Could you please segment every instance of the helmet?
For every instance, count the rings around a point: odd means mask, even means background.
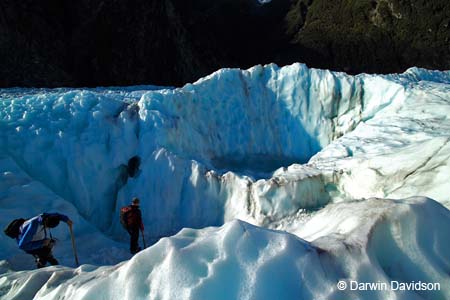
[[[140,204],[140,200],[136,197],[135,196],[132,200],[132,205],[139,205]]]

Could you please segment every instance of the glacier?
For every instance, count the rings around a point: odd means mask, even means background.
[[[450,243],[446,229],[449,221],[450,127],[450,72],[411,68],[402,74],[350,76],[344,73],[313,69],[297,64],[280,68],[273,64],[244,70],[223,69],[182,88],[143,86],[119,88],[73,89],[0,89],[0,220],[3,227],[13,218],[30,217],[44,211],[60,211],[73,218],[82,267],[74,268],[68,231],[60,225],[53,234],[60,239],[54,253],[64,267],[51,267],[41,270],[25,271],[34,267],[31,256],[19,252],[14,242],[4,235],[0,236],[0,298],[9,299],[98,299],[100,290],[105,299],[271,299],[275,297],[286,299],[444,299],[449,297]],[[127,250],[127,235],[118,221],[118,210],[135,196],[141,199],[147,241],[154,245],[131,258]],[[412,281],[439,282],[441,291],[339,291],[335,286],[340,279],[365,282]]]

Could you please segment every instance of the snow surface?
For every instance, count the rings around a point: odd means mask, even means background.
[[[286,232],[263,229],[238,220],[232,221],[219,228],[211,227],[199,230],[184,229],[174,236],[162,239],[153,246],[139,253],[129,261],[110,267],[98,267],[84,265],[76,269],[64,267],[51,267],[41,271],[27,271],[19,273],[8,273],[0,276],[0,281],[7,292],[4,297],[10,299],[30,298],[36,293],[34,299],[125,299],[336,299],[446,299],[450,293],[450,256],[450,238],[447,231],[441,229],[450,226],[450,211],[431,199],[418,197],[399,201],[378,199],[341,203],[328,206],[298,230],[297,234],[306,238],[309,242]],[[440,283],[441,291],[412,292],[408,291],[340,291],[336,286],[337,281],[350,279],[362,282],[418,281]]]
[[[371,280],[438,280],[445,288],[436,293],[370,294],[375,299],[402,297],[436,299],[449,298],[449,241],[445,231],[450,201],[448,182],[450,171],[450,73],[411,68],[403,74],[350,76],[346,74],[308,68],[300,63],[281,68],[271,65],[254,67],[248,70],[224,69],[177,90],[146,87],[83,89],[0,89],[0,225],[5,226],[12,218],[33,216],[43,211],[65,213],[74,220],[80,260],[84,265],[78,269],[55,267],[37,271],[15,272],[33,268],[32,257],[18,251],[14,241],[4,235],[0,235],[0,295],[7,299],[30,299],[38,291],[38,299],[76,298],[91,299],[107,286],[104,299],[169,299],[176,290],[182,299],[218,298],[271,299],[282,291],[283,299],[314,298],[334,299],[363,298],[369,294],[347,295],[336,290],[336,282],[341,278]],[[127,235],[118,222],[118,210],[135,196],[141,199],[147,242],[153,243],[184,228],[222,227],[196,230],[184,229],[172,238],[165,238],[127,262]],[[68,232],[63,223],[54,233],[60,240],[54,253],[63,265],[74,266]],[[372,197],[402,199],[418,195],[433,198],[444,205],[422,198],[395,201],[376,199],[354,202],[359,199]],[[230,286],[218,295],[219,283],[229,282]],[[267,228],[282,230],[292,234],[255,227],[249,223]],[[117,285],[130,287],[120,292]],[[287,274],[273,277],[282,270]]]

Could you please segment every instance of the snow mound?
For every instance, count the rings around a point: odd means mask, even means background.
[[[322,249],[336,261],[336,272],[342,274],[340,280],[344,280],[350,285],[352,280],[362,283],[374,283],[381,282],[391,286],[391,282],[408,283],[416,282],[429,283],[439,283],[440,290],[397,291],[399,290],[365,291],[361,292],[359,299],[369,299],[375,298],[386,299],[398,297],[408,299],[447,299],[450,294],[450,238],[446,229],[450,222],[450,211],[434,200],[422,197],[413,197],[408,199],[394,200],[372,198],[368,200],[347,202],[336,204],[331,204],[319,212],[301,228],[294,229],[293,232],[311,242],[314,246]]]
[[[96,267],[85,265],[75,269],[52,267],[40,270],[0,275],[1,294],[8,299],[73,299],[294,299],[448,299],[450,295],[450,239],[447,229],[450,225],[450,211],[431,199],[417,197],[403,200],[372,199],[329,205],[296,231],[308,241],[288,233],[263,229],[238,220],[229,222],[219,228],[210,227],[200,230],[184,229],[173,237],[161,239],[157,244],[141,252],[128,261],[112,267]],[[372,291],[338,290],[337,285],[339,280],[347,281],[389,283],[395,281],[400,283],[419,282],[435,283],[440,285],[440,290],[402,291],[398,290]]]

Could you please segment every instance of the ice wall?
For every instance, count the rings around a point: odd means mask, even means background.
[[[403,96],[397,97],[371,118],[366,119],[354,130],[328,146],[310,160],[309,165],[320,170],[332,170],[333,176],[331,180],[338,191],[337,198],[355,198],[381,197],[402,198],[417,195],[426,195],[450,207],[450,196],[446,179],[450,174],[450,105],[450,72],[429,71],[413,68],[400,75],[391,75],[386,77],[404,87]],[[378,91],[375,84],[372,88],[374,94]],[[371,80],[379,80],[376,76]]]
[[[367,150],[363,144],[327,147],[338,138],[353,133],[355,129],[377,120],[387,112],[393,113],[404,105],[408,91],[424,80],[445,83],[449,76],[445,73],[412,70],[402,75],[382,76],[353,76],[308,68],[300,63],[281,68],[274,65],[257,66],[248,70],[225,69],[179,89],[142,92],[142,88],[122,91],[104,90],[60,90],[2,91],[0,118],[0,152],[11,158],[29,175],[42,183],[56,194],[74,204],[83,217],[111,235],[124,235],[117,221],[118,209],[134,196],[141,197],[148,235],[154,238],[173,233],[184,227],[200,227],[216,225],[237,217],[252,223],[268,225],[294,215],[303,209],[317,208],[336,198],[344,199],[346,195],[355,196],[343,178],[349,168],[341,167],[332,157],[339,156],[340,161],[349,161],[351,148]],[[271,174],[277,168],[305,162],[324,147],[328,150],[316,156],[314,163],[307,166],[294,165]],[[384,136],[372,138],[373,149],[386,144]],[[365,158],[362,154],[352,165],[357,166]]]
[[[111,213],[115,208],[115,195],[123,182],[122,177],[124,166],[138,144],[133,123],[137,122],[137,115],[133,110],[134,106],[91,91],[75,91],[59,92],[50,92],[38,93],[17,98],[13,95],[4,97],[1,102],[1,118],[0,150],[2,154],[9,156],[29,175],[39,181],[60,196],[74,203],[82,215],[88,217],[101,216],[94,221],[100,228],[105,229],[111,221]]]
[[[339,118],[352,118],[361,104],[360,84],[357,78],[320,70],[310,70],[300,64],[280,69],[274,65],[264,67],[258,66],[248,70],[225,69],[215,73],[193,84],[189,84],[181,89],[160,91],[146,94],[141,100],[141,135],[144,140],[158,140],[158,143],[172,153],[210,165],[221,167],[241,169],[245,167],[256,170],[274,162],[270,171],[286,162],[305,162],[335,137],[338,125],[340,131],[346,132],[355,124]],[[351,122],[358,122],[357,118]]]

